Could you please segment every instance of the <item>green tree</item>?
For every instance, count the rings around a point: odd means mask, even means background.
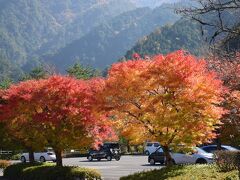
[[[20,77],[20,81],[24,81],[32,79],[37,79],[35,80],[43,79],[47,78],[51,73],[47,70],[47,68],[42,65],[37,67],[36,67],[32,69],[29,73],[25,73],[25,74],[21,79]]]
[[[93,68],[89,66],[83,66],[83,65],[79,63],[75,63],[75,64],[66,70],[69,76],[76,77],[74,78],[81,79],[85,79],[83,80],[89,79],[93,77],[99,76],[101,73]]]
[[[5,89],[9,88],[9,87],[13,82],[10,78],[6,78],[1,81],[0,82],[0,89]]]

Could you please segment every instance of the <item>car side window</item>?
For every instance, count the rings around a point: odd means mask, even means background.
[[[160,147],[157,151],[157,152],[161,152],[162,154],[163,150],[162,147],[161,149]]]
[[[154,144],[150,143],[147,143],[147,146],[152,146]]]
[[[159,147],[160,146],[159,143],[154,143],[154,147]]]

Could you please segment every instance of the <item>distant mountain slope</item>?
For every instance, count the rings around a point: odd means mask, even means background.
[[[76,41],[75,41],[64,48],[59,50],[59,52],[54,55],[48,56],[43,57],[46,61],[56,65],[58,69],[63,73],[69,65],[73,64],[76,60],[80,60],[82,63],[86,64],[91,65],[98,68],[104,68],[123,56],[126,51],[133,46],[136,41],[143,36],[150,33],[157,27],[173,23],[180,18],[174,12],[173,6],[168,5],[164,5],[154,9],[146,8],[141,8],[128,12],[121,14],[110,21],[102,24],[93,30],[83,37]]]
[[[159,6],[163,4],[164,3],[169,3],[167,4],[171,3],[175,3],[181,0],[128,0],[137,6],[138,7],[149,7],[154,8]]]
[[[0,54],[10,61],[10,65],[12,63],[20,67],[28,61],[32,61],[32,56],[36,56],[57,50],[58,48],[62,47],[76,39],[81,37],[100,24],[122,13],[136,8],[132,3],[127,0],[122,0],[120,1],[114,0],[103,1],[97,0],[32,0],[0,0]]]
[[[1,82],[2,81],[8,79],[13,79],[18,77],[22,75],[23,74],[21,68],[20,68],[16,65],[11,63],[4,55],[0,54],[0,84]]]
[[[203,38],[199,24],[195,23],[191,21],[181,19],[181,20],[177,21],[174,25],[168,25],[161,28],[159,28],[152,33],[138,41],[126,54],[125,57],[127,59],[131,59],[133,54],[137,53],[143,56],[145,55],[164,54],[177,50],[182,49],[186,50],[193,54],[197,55],[201,55],[204,51],[206,47],[206,43]]]

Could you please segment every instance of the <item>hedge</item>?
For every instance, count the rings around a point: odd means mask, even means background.
[[[219,172],[217,166],[213,164],[209,165],[210,164],[205,164],[203,165],[177,165],[175,166],[158,169],[136,173],[128,176],[122,177],[121,176],[120,180],[235,180],[239,179],[238,176],[238,171],[236,170],[228,172]]]
[[[0,159],[5,160],[19,160],[21,156],[21,154],[13,154],[15,155],[11,154],[0,154]]]
[[[90,169],[78,167],[72,167],[70,166],[58,167],[53,164],[47,163],[40,164],[42,163],[29,164],[31,163],[24,164],[18,163],[20,164],[15,164],[7,167],[4,171],[4,177],[9,180],[43,180],[41,179],[48,180],[100,180],[101,176],[99,172],[93,169]]]
[[[218,167],[221,171],[226,172],[234,170],[238,170],[240,167],[240,151],[216,151],[215,154],[215,161]]]

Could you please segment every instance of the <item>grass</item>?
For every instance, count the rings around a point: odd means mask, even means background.
[[[225,172],[220,172],[216,165],[212,165],[185,165],[180,166],[175,166],[168,168],[164,168],[156,170],[149,171],[137,173],[124,177],[123,177],[119,180],[166,180],[164,179],[173,180],[239,180],[238,175],[238,171],[234,170],[235,171]]]

